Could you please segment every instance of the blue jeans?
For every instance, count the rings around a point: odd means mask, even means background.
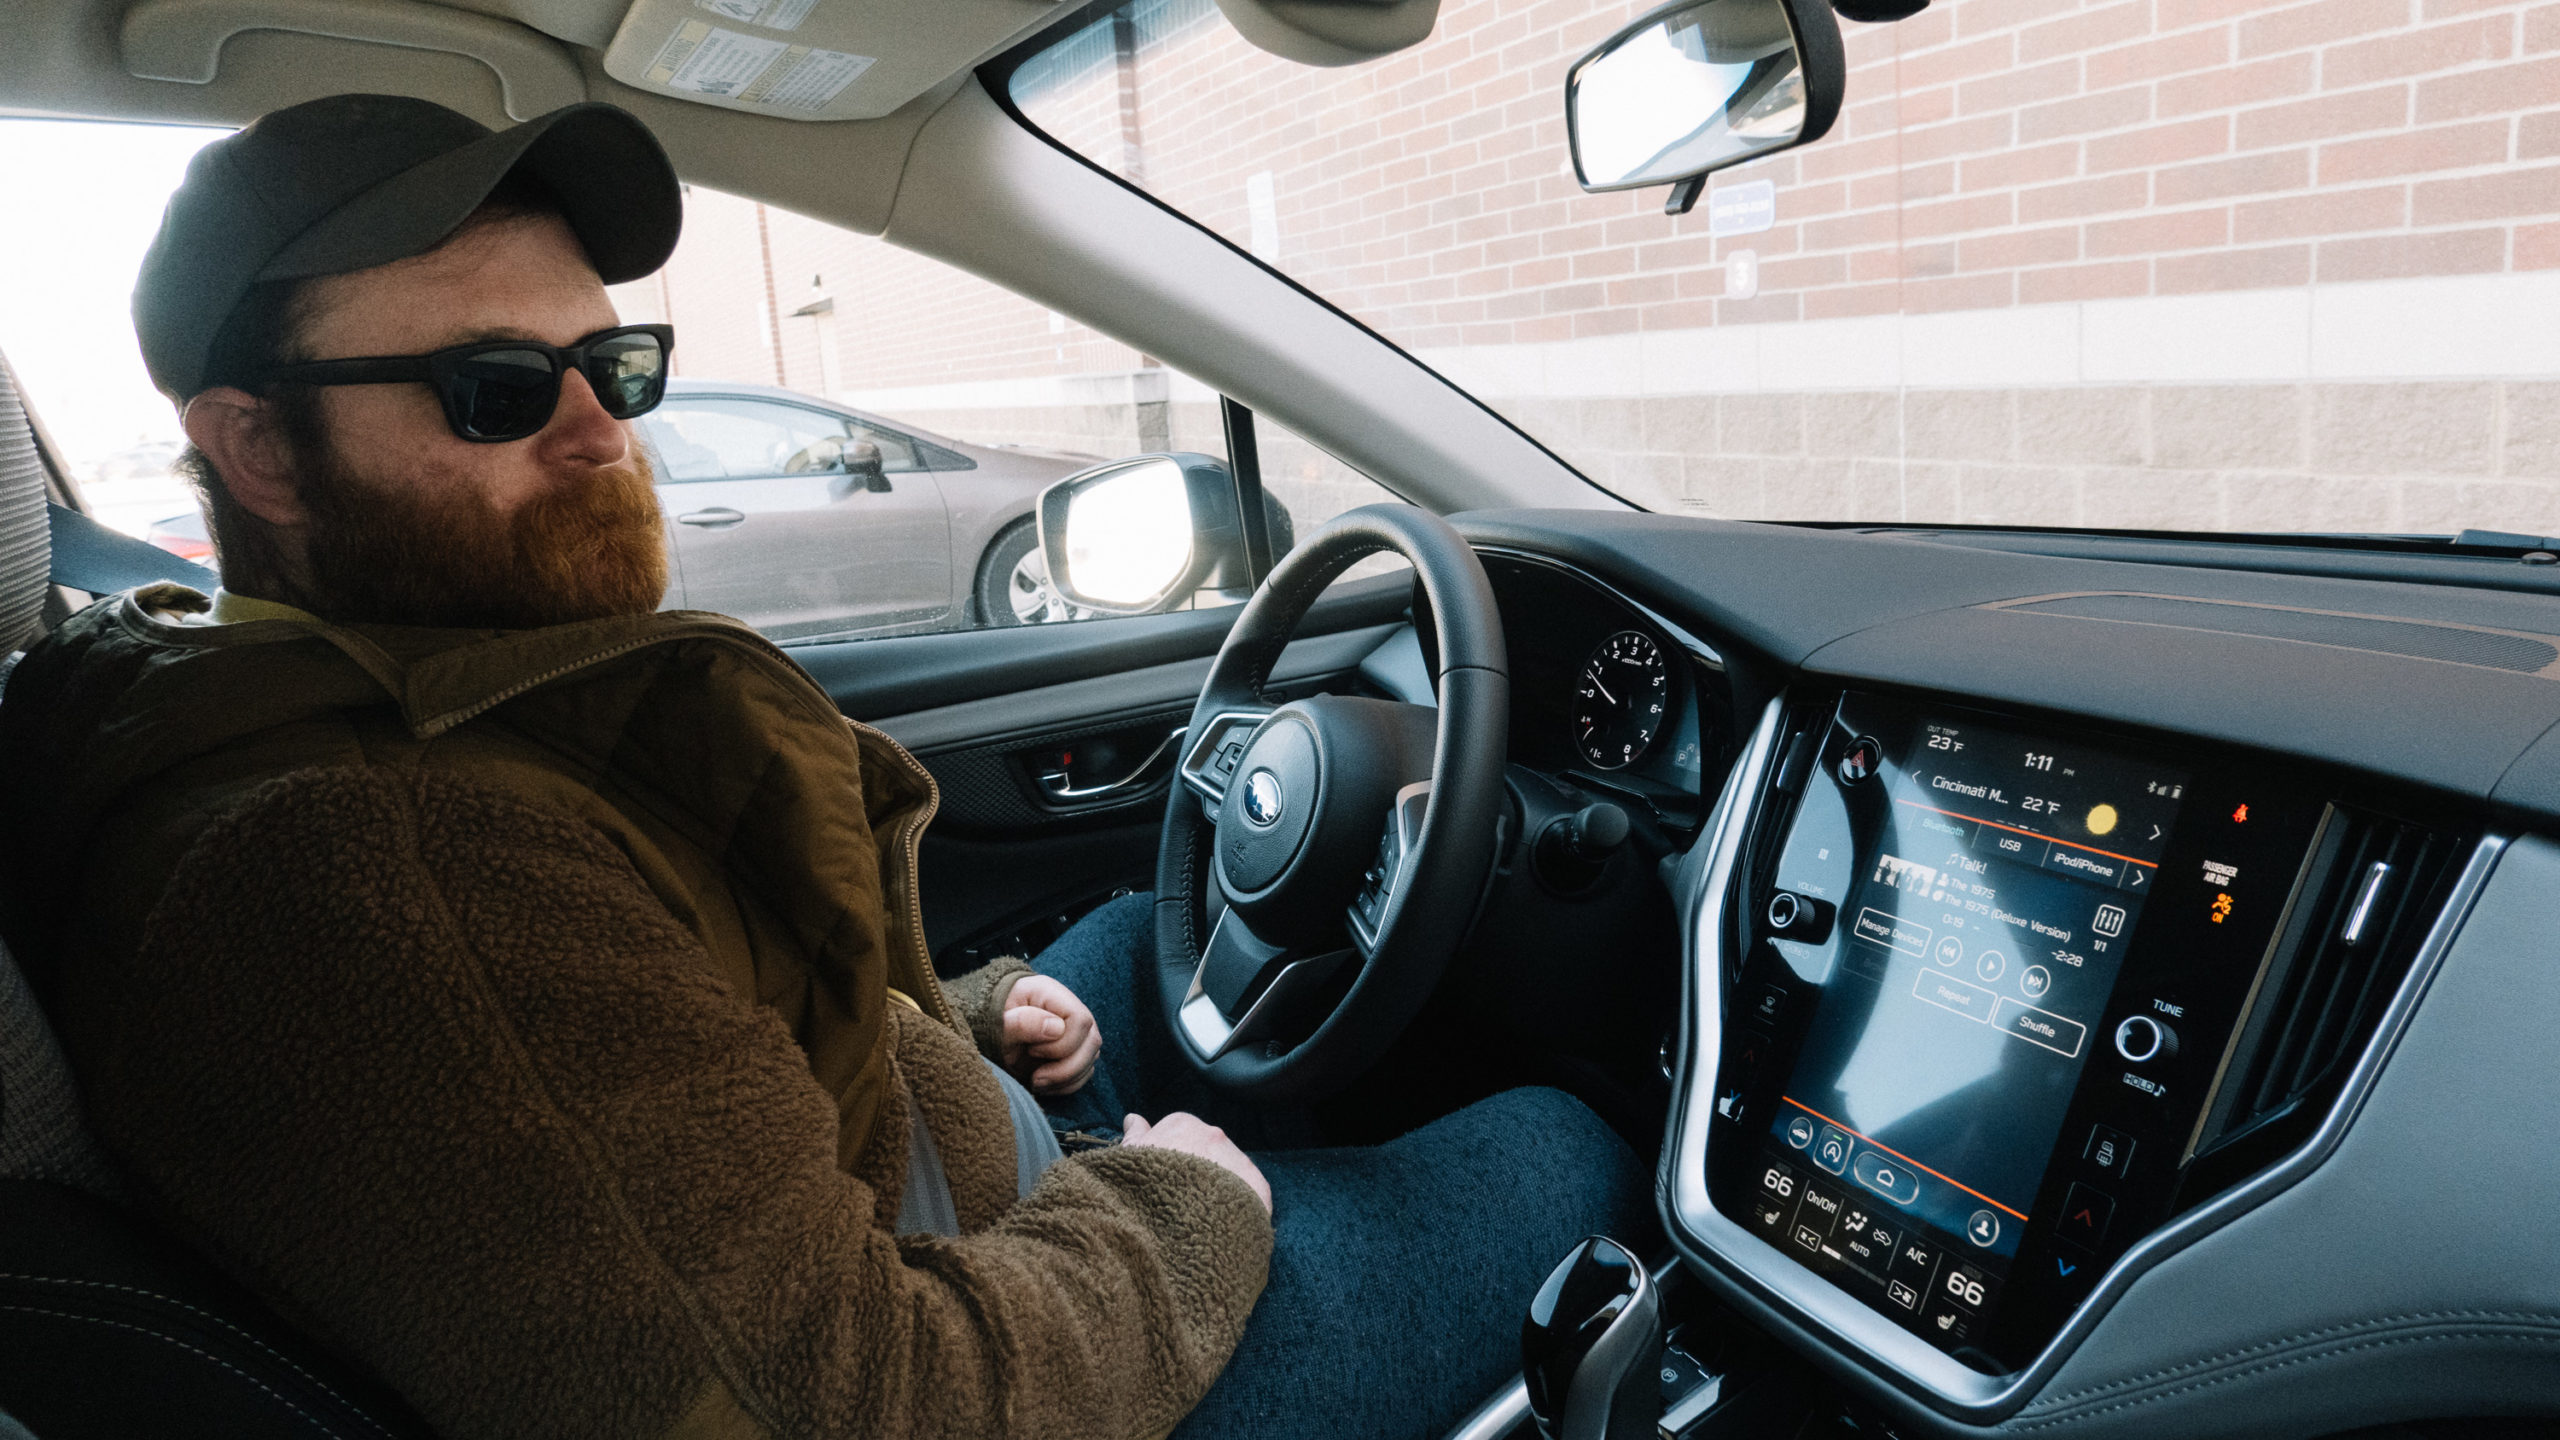
[[[1268,1282],[1230,1364],[1175,1435],[1176,1440],[1239,1440],[1320,1434],[1350,1440],[1421,1440],[1436,1437],[1517,1374],[1519,1324],[1536,1287],[1576,1241],[1595,1232],[1632,1238],[1651,1228],[1651,1180],[1627,1145],[1577,1100],[1550,1088],[1507,1090],[1376,1147],[1256,1151],[1273,1194],[1276,1241]],[[1085,918],[1033,961],[1036,968],[1065,982],[1092,1010],[1105,1041],[1095,1077],[1078,1094],[1045,1103],[1058,1127],[1116,1134],[1122,1114],[1192,1109],[1253,1148],[1257,1117],[1201,1080],[1176,1051],[1162,1019],[1154,980],[1152,895],[1116,900]]]

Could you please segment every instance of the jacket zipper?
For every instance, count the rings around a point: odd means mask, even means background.
[[[935,1004],[936,1018],[968,1035],[970,1031],[954,1017],[925,945],[920,896],[920,845],[922,833],[939,809],[939,787],[929,770],[886,733],[847,717],[841,717],[851,730],[880,740],[911,778],[923,781],[927,799],[913,814],[900,821],[898,837],[898,876],[907,918],[906,939],[919,976]]]

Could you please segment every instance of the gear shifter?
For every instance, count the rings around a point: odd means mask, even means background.
[[[1523,1374],[1531,1407],[1547,1440],[1643,1440],[1654,1433],[1660,1416],[1658,1367],[1663,1344],[1662,1316],[1656,1288],[1636,1257],[1613,1240],[1595,1235],[1578,1245],[1545,1281],[1532,1301],[1522,1329]]]

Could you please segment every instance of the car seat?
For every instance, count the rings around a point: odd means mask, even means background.
[[[110,1164],[82,1123],[70,1070],[22,973],[0,942],[0,1413],[0,1437],[12,1435],[9,1416],[39,1440],[196,1440],[405,1440],[430,1433],[387,1389],[295,1333],[246,1290],[161,1232],[129,1203]],[[39,623],[52,570],[44,470],[28,417],[4,360],[0,362],[0,704],[6,704],[6,671]]]

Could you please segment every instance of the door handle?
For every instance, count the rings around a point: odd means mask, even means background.
[[[713,507],[682,514],[676,517],[678,523],[707,528],[723,528],[741,523],[746,517],[744,513],[734,509],[723,507]]]
[[[1117,780],[1079,788],[1064,770],[1043,773],[1038,778],[1039,787],[1046,798],[1053,802],[1074,803],[1099,803],[1115,795],[1144,789],[1161,777],[1157,762],[1175,752],[1188,727],[1176,727],[1129,773]]]

